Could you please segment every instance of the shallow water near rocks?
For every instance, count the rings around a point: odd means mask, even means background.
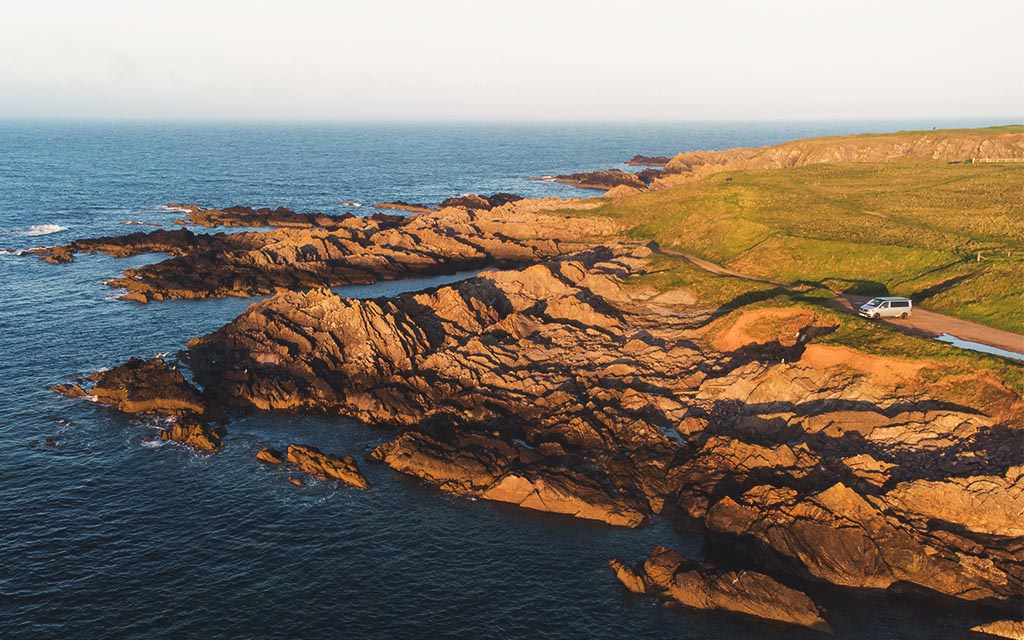
[[[665,517],[635,531],[451,496],[359,459],[373,488],[366,492],[309,479],[301,489],[253,458],[258,448],[298,442],[357,456],[396,434],[339,418],[267,414],[236,417],[222,453],[203,456],[157,439],[158,420],[122,417],[102,406],[52,395],[47,386],[137,357],[178,351],[188,339],[214,330],[244,310],[254,300],[173,301],[143,305],[119,301],[102,281],[163,256],[122,259],[86,255],[63,267],[0,253],[0,370],[6,391],[0,399],[0,625],[4,638],[315,637],[338,633],[361,638],[479,637],[524,638],[703,638],[820,637],[815,634],[720,616],[672,610],[623,592],[605,563],[614,556],[637,562],[656,544],[666,544],[698,559],[706,552],[700,534],[677,532]],[[159,206],[174,201],[212,205],[288,206],[300,211],[372,213],[340,203],[397,200],[432,203],[459,193],[507,191],[529,196],[592,195],[529,177],[610,167],[636,153],[652,155],[691,149],[770,144],[803,136],[980,123],[962,122],[567,126],[485,125],[274,126],[135,124],[0,123],[0,248],[14,250],[86,237],[149,230],[122,220],[170,224],[181,214]],[[842,638],[945,638],[984,620],[976,611],[885,597],[809,587]],[[372,297],[435,286],[473,275],[465,274],[335,289],[341,295]]]

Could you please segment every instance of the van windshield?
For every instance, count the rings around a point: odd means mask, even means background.
[[[866,306],[873,307],[880,305],[882,301],[878,299],[872,299],[865,303]]]

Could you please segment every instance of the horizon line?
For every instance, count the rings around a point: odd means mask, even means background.
[[[760,118],[618,119],[570,119],[498,118],[494,119],[422,118],[290,118],[264,117],[183,117],[161,116],[59,116],[0,115],[0,122],[77,123],[253,124],[329,124],[362,125],[376,124],[415,125],[498,125],[502,124],[601,125],[614,124],[653,125],[708,124],[778,124],[900,122],[945,121],[991,121],[993,127],[1012,126],[1024,126],[1024,117],[1005,115],[1000,116],[978,115],[934,116],[846,116],[778,118],[774,117]]]

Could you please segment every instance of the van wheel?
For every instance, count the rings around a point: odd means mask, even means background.
[[[901,313],[899,317],[902,319],[906,319],[908,317],[908,313],[904,312],[902,313]]]
[[[880,317],[878,313],[874,313],[871,317],[873,318],[871,319],[879,319],[879,317]]]

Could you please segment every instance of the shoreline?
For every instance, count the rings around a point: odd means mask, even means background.
[[[335,229],[300,227],[200,241],[225,244],[197,252],[183,233],[177,259],[125,273],[143,299],[275,293],[217,331],[191,340],[181,356],[203,389],[174,383],[170,397],[189,396],[201,426],[210,421],[194,399],[227,409],[326,412],[402,429],[401,435],[373,450],[371,459],[447,491],[634,528],[671,506],[754,559],[758,584],[771,585],[771,572],[808,586],[819,580],[856,589],[882,589],[912,582],[927,591],[1000,608],[1017,604],[1020,558],[996,537],[1010,535],[1005,514],[1024,498],[1024,475],[1010,450],[1024,407],[1021,397],[995,374],[946,363],[874,356],[826,340],[850,319],[811,307],[788,305],[718,308],[680,290],[663,291],[644,283],[660,272],[642,242],[622,239],[622,225],[604,217],[547,213],[544,206],[583,213],[604,203],[574,200],[526,200],[483,210],[456,207],[401,219],[344,218]],[[389,279],[447,269],[500,268],[454,284],[386,300],[350,301],[323,289],[341,278]],[[728,591],[716,568],[687,566],[685,558],[619,573],[627,586],[687,605],[665,576],[687,575],[719,594]],[[130,400],[168,395],[165,364],[151,362],[145,374],[99,378]],[[103,238],[93,249],[131,255],[151,249],[159,231],[121,243]],[[712,608],[736,612],[751,607],[778,620],[778,612],[731,592]],[[844,520],[879,535],[854,541],[868,556],[850,555]],[[977,484],[999,484],[1001,495],[980,495]],[[954,378],[974,392],[955,393],[943,381]],[[984,558],[995,567],[986,572],[966,570]],[[798,618],[811,627],[822,619],[811,612]],[[799,557],[787,553],[792,548],[812,549]],[[178,431],[188,441],[192,422]],[[931,523],[947,518],[953,529]]]

